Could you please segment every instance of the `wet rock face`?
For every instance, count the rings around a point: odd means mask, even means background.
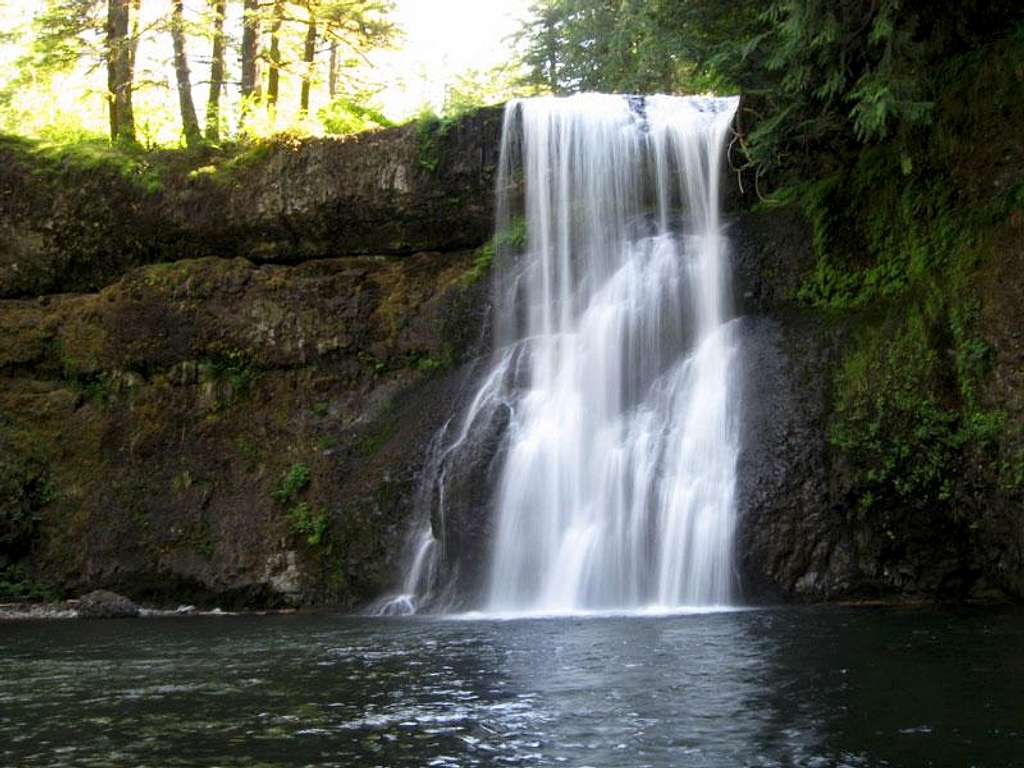
[[[854,492],[856,479],[842,450],[828,441],[835,420],[837,376],[864,328],[876,321],[871,312],[824,313],[795,300],[800,281],[813,264],[809,233],[798,214],[774,212],[738,215],[731,225],[736,303],[742,315],[743,442],[739,459],[737,557],[744,597],[750,601],[872,599],[1024,599],[1024,523],[1019,491],[1007,487],[990,458],[965,456],[956,471],[974,495],[959,501],[959,511],[929,510],[915,516],[898,509],[862,510]],[[1009,307],[1024,288],[1019,266],[1023,253],[1018,239],[997,250],[979,270],[975,288],[985,341],[992,346],[992,368],[984,384],[985,405],[1005,413],[1004,454],[1020,451],[1022,427],[1019,312]]]
[[[114,592],[102,590],[95,590],[81,597],[77,606],[77,610],[79,618],[96,618],[103,619],[126,618],[135,618],[139,616],[140,610],[136,604],[127,598]]]

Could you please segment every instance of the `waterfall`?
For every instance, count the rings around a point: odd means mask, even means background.
[[[489,505],[475,511],[493,520],[482,606],[492,612],[560,612],[725,605],[732,599],[735,470],[738,451],[737,337],[731,320],[728,250],[718,210],[721,166],[737,98],[583,95],[518,100],[506,107],[498,185],[495,278],[495,350],[490,370],[453,432],[434,475],[435,491],[444,492],[443,467],[469,461],[474,432],[492,429],[500,413],[503,426]]]

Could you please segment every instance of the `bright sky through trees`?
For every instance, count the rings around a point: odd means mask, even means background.
[[[396,117],[411,114],[428,100],[436,110],[443,106],[445,89],[456,76],[468,70],[486,70],[511,58],[512,52],[509,37],[517,31],[520,23],[527,15],[530,0],[398,0],[395,20],[405,33],[405,39],[397,52],[378,55],[379,63],[388,70],[389,86],[381,96],[386,113]]]
[[[486,82],[488,70],[514,60],[511,38],[527,15],[531,0],[394,0],[395,10],[389,17],[401,31],[392,50],[373,50],[367,57],[369,64],[343,72],[343,92],[360,94],[357,99],[367,98],[391,120],[403,121],[428,107],[439,113],[445,108],[452,85],[471,71]],[[18,131],[30,134],[57,126],[73,126],[99,135],[106,129],[105,69],[83,49],[79,64],[72,72],[56,74],[51,82],[15,62],[27,52],[32,33],[32,19],[45,5],[47,0],[0,0],[0,89],[19,75],[22,83],[12,106]],[[135,90],[141,142],[175,144],[180,136],[180,122],[177,113],[171,36],[158,23],[169,14],[170,0],[142,0],[141,11],[142,42],[139,47]],[[227,4],[226,26],[230,43],[226,64],[228,86],[223,93],[223,110],[237,119],[239,108],[239,31],[241,27],[241,0],[233,0]],[[257,134],[293,126],[298,118],[298,79],[295,66],[282,79],[277,123],[253,127]],[[203,121],[210,39],[195,38],[188,43],[194,98]],[[209,13],[209,0],[184,0],[184,19],[198,30]],[[318,131],[315,115],[329,100],[325,81],[313,91],[306,130]],[[294,24],[287,34],[296,37],[302,28]],[[102,39],[96,38],[95,51],[102,50]],[[295,39],[287,43],[297,48]]]

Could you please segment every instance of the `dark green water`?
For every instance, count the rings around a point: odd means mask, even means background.
[[[1019,611],[945,611],[937,609],[814,608],[671,617],[472,621],[315,616],[241,617],[0,624],[0,764],[14,766],[551,766],[1024,766],[1024,614]]]

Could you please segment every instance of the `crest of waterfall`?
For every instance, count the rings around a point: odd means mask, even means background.
[[[489,503],[475,513],[494,519],[483,607],[493,612],[560,612],[723,605],[732,600],[735,471],[738,451],[737,338],[731,321],[728,250],[720,219],[719,182],[737,98],[583,95],[565,98],[547,97],[514,101],[506,109],[498,184],[495,277],[495,350],[491,365],[468,409],[440,435],[432,476],[434,498],[445,492],[444,468],[467,462],[480,433],[503,424]],[[406,586],[411,601],[437,568],[438,545],[429,526],[420,532],[421,555],[411,556]],[[525,223],[525,245],[506,235]]]

